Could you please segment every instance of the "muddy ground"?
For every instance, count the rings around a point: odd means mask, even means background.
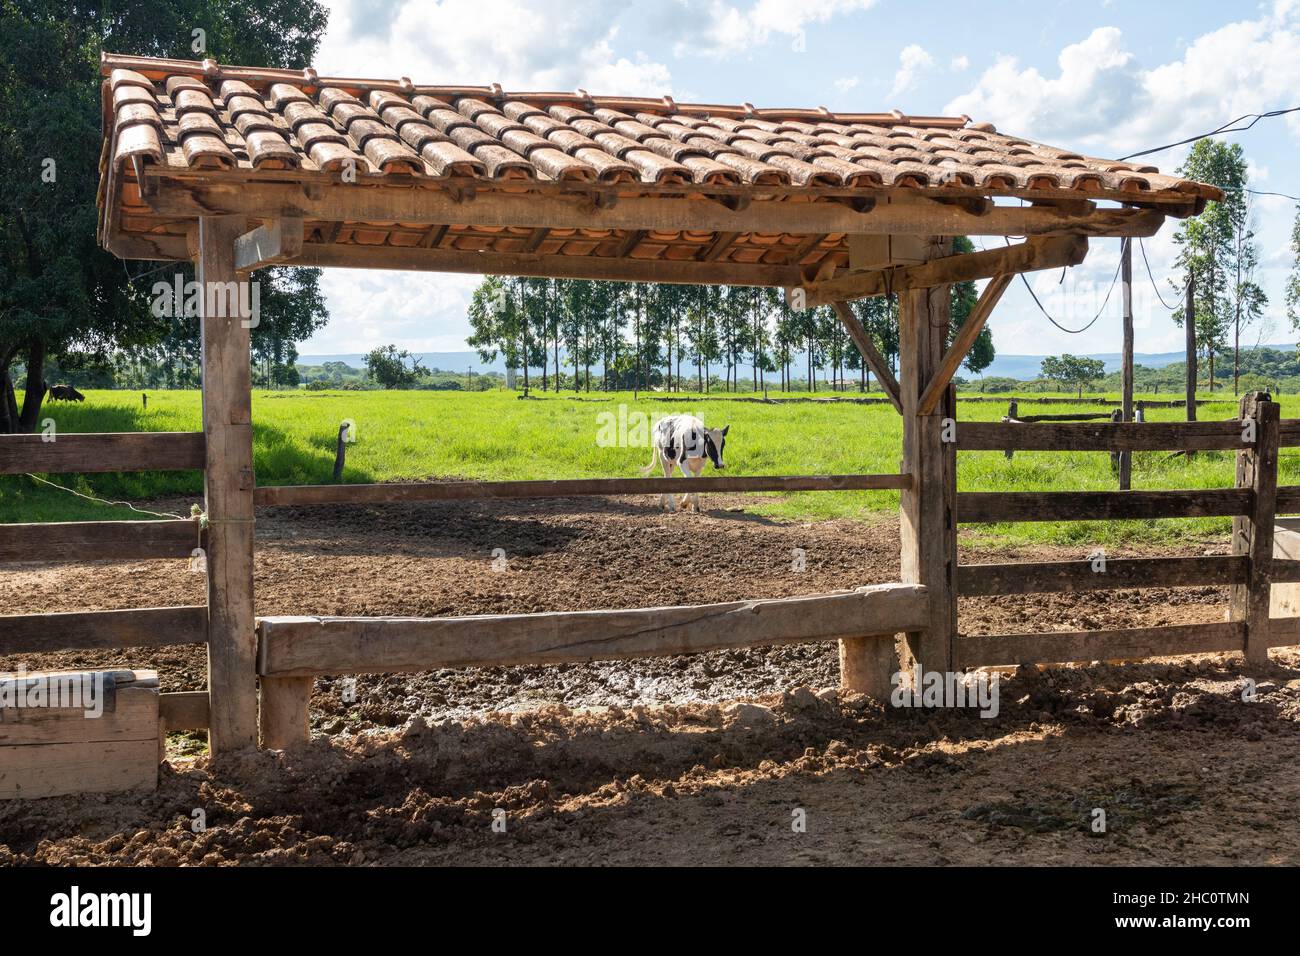
[[[996,719],[965,711],[884,710],[865,698],[838,695],[835,646],[805,645],[630,662],[359,677],[356,703],[343,703],[339,679],[320,679],[313,697],[313,744],[304,750],[208,760],[199,735],[173,735],[158,792],[0,803],[0,861],[23,863],[897,863],[1300,863],[1300,652],[1276,652],[1269,668],[1247,674],[1237,657],[1218,655],[1121,667],[1023,668],[1001,685]],[[663,515],[640,500],[537,501],[259,511],[256,581],[258,614],[441,615],[695,603],[818,592],[898,579],[897,527],[846,522],[793,523],[770,520],[744,510],[756,497],[713,496],[709,516]],[[1208,587],[962,600],[959,627],[967,634],[1222,621],[1227,593]],[[204,583],[180,561],[24,566],[0,573],[0,614],[202,603]],[[165,691],[203,688],[204,652],[198,647],[0,657],[0,668],[154,667]],[[1173,549],[1133,549],[1132,555],[1226,553],[1226,541],[1206,539]],[[1081,558],[1078,551],[1038,548],[997,554],[996,560]],[[205,811],[207,830],[190,832],[194,809]],[[1106,832],[1092,832],[1097,808],[1106,811]],[[1247,676],[1258,684],[1254,701],[1242,701]],[[188,501],[154,503],[182,513]],[[991,560],[964,547],[963,561]]]

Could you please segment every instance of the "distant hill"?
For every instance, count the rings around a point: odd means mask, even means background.
[[[494,363],[486,364],[472,351],[432,352],[417,353],[425,367],[457,372],[462,372],[472,367],[476,372],[493,370],[505,372],[504,362],[499,359]],[[1038,377],[1043,355],[999,354],[984,375],[988,377],[1002,377],[1020,379],[1034,379]],[[1151,368],[1160,368],[1184,361],[1184,353],[1179,351],[1162,353],[1135,353],[1135,364]],[[341,361],[355,368],[364,368],[364,354],[300,355],[297,364],[318,366],[327,361]],[[1107,373],[1119,370],[1121,357],[1119,352],[1089,353],[1087,357],[1104,360]],[[1293,342],[1259,347],[1294,354],[1297,347]]]

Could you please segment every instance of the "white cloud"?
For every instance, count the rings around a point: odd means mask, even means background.
[[[820,0],[816,4],[803,0],[757,0],[744,10],[717,0],[698,2],[679,0],[674,9],[677,40],[674,49],[677,54],[698,53],[721,57],[739,55],[778,36],[790,37],[792,50],[806,52],[806,26],[823,23],[839,15],[864,11],[874,6],[876,0]]]
[[[982,74],[972,89],[948,103],[946,112],[967,115],[1019,134],[1116,155],[1169,142],[1217,127],[1236,116],[1292,104],[1300,84],[1300,7],[1287,0],[1280,0],[1257,19],[1233,22],[1193,40],[1179,60],[1146,69],[1126,47],[1120,29],[1103,26],[1060,52],[1056,76],[1020,64],[1015,57],[1003,55]],[[1160,163],[1179,156],[1173,152],[1156,158]],[[1291,128],[1300,133],[1300,119],[1292,117]]]
[[[330,323],[299,348],[304,354],[364,353],[379,345],[391,343],[415,351],[463,351],[469,330],[466,308],[471,292],[482,278],[476,275],[341,269],[325,269],[321,286],[331,314]]]
[[[950,63],[950,70],[953,72],[962,72],[969,68],[970,64],[969,57],[962,55],[952,59]]]
[[[899,58],[899,68],[896,72],[889,96],[896,96],[909,90],[914,86],[919,73],[933,66],[935,61],[927,51],[917,44],[912,44],[901,50]]]
[[[382,13],[363,0],[332,0],[329,27],[314,64],[322,74],[386,78],[408,75],[418,84],[461,83],[480,85],[498,82],[508,89],[548,89],[571,90],[581,85],[595,92],[658,95],[672,92],[670,68],[637,51],[616,53],[617,20],[626,5],[608,0],[574,2],[503,0],[487,4],[478,0],[390,0]]]
[[[861,79],[856,75],[852,76],[847,76],[836,79],[833,84],[839,93],[846,93],[859,85]]]

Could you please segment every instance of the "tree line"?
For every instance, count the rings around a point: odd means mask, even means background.
[[[806,390],[871,387],[868,367],[832,308],[792,310],[779,290],[765,288],[490,276],[474,290],[468,312],[471,333],[466,342],[484,362],[502,361],[521,375],[523,387],[573,391],[659,389],[709,391],[715,383],[725,391],[794,390],[798,380]],[[899,346],[897,303],[892,296],[857,301],[851,305],[884,358],[896,369]],[[952,286],[950,337],[961,327],[978,296],[974,282]],[[985,328],[968,355],[964,366],[976,375],[995,359],[991,331]],[[956,252],[972,250],[968,241],[958,238]]]

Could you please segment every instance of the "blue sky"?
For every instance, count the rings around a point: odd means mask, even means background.
[[[901,0],[582,0],[574,3],[537,0],[327,0],[332,20],[315,65],[323,75],[412,78],[416,83],[501,83],[506,89],[587,89],[593,93],[670,94],[679,100],[872,111],[895,108],[914,114],[965,114],[1007,132],[1109,158],[1207,131],[1239,115],[1300,105],[1300,0],[1256,4],[1114,0],[910,4]],[[464,349],[466,304],[477,277],[327,269],[323,285],[332,316],[329,326],[302,347],[306,354],[361,352],[389,342],[421,352]],[[1054,329],[1019,283],[1005,295],[990,323],[998,350],[1009,353],[1110,352],[1119,349],[1119,294],[1112,295],[1099,320],[1081,335]],[[1280,197],[1256,197],[1254,208],[1263,264],[1259,277],[1270,299],[1266,325],[1243,335],[1243,341],[1294,341],[1283,304],[1283,289],[1293,258],[1288,245],[1296,204]],[[1084,264],[1068,272],[1029,276],[1041,301],[1064,326],[1081,327],[1098,313],[1118,262],[1119,240],[1097,240]],[[1236,135],[1250,161],[1254,188],[1300,195],[1299,112]],[[1153,293],[1139,255],[1135,263],[1135,333],[1138,352],[1176,351],[1183,337]],[[1162,295],[1169,302],[1174,219],[1144,245]],[[1180,147],[1146,159],[1171,173],[1186,155]]]

